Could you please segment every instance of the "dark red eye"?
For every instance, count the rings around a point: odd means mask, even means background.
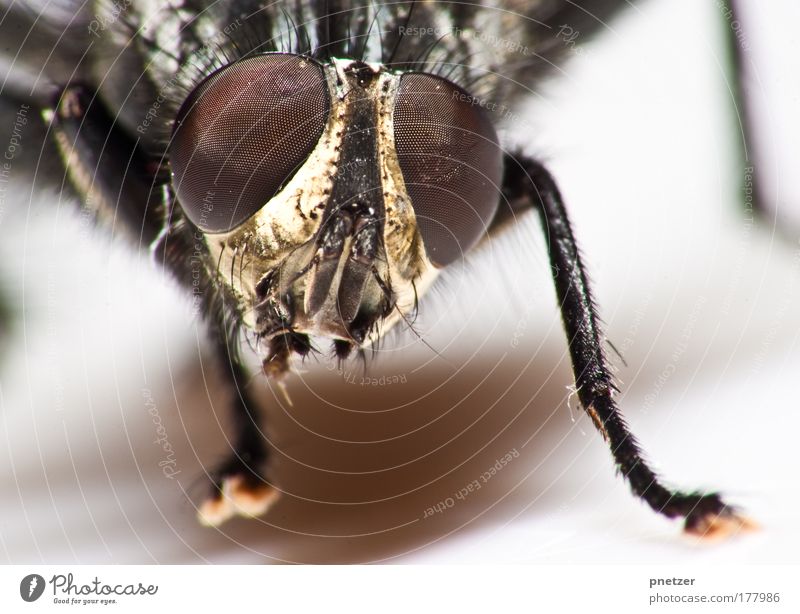
[[[399,163],[429,258],[436,266],[444,266],[458,259],[482,237],[499,205],[502,153],[497,141],[496,133],[485,112],[464,90],[444,79],[429,74],[409,73],[401,78],[393,114],[395,144]]]
[[[229,231],[243,223],[267,203],[293,175],[314,149],[326,125],[330,107],[329,93],[322,68],[317,63],[297,55],[276,53],[256,56],[237,61],[214,73],[199,85],[186,100],[177,115],[170,152],[174,186],[181,206],[190,220],[203,231],[212,233]]]

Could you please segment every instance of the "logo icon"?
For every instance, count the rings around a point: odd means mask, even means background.
[[[24,577],[20,583],[20,594],[23,600],[27,602],[32,602],[37,600],[43,594],[45,587],[45,580],[41,575],[35,574],[31,574]]]

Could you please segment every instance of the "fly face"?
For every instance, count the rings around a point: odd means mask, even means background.
[[[441,268],[458,259],[484,235],[498,207],[502,155],[492,123],[464,90],[440,77],[423,73],[396,73],[379,64],[335,59],[326,65],[296,54],[270,53],[249,57],[220,69],[197,86],[178,112],[171,148],[174,190],[186,215],[201,232],[223,280],[240,302],[245,322],[268,346],[264,348],[271,372],[286,370],[286,339],[302,354],[312,336],[332,338],[337,356],[344,357],[355,347],[374,342],[398,321],[410,317],[418,299],[433,282]]]

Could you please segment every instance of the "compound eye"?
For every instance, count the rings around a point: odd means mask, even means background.
[[[443,78],[421,73],[409,73],[402,76],[396,97],[393,115],[395,145],[400,167],[429,259],[437,266],[445,266],[458,259],[484,235],[499,205],[502,156],[495,131],[484,110],[461,88]]]
[[[326,125],[330,107],[329,93],[323,70],[317,63],[297,55],[274,53],[239,60],[215,72],[194,89],[181,108],[176,119],[170,153],[174,185],[178,200],[190,221],[206,233],[226,232],[236,228],[261,209],[285,184],[313,151]]]

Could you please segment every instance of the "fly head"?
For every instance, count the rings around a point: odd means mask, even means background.
[[[498,207],[502,154],[494,129],[484,110],[460,87],[435,74],[393,72],[382,65],[338,58],[324,64],[300,54],[264,53],[238,60],[211,74],[196,86],[177,113],[170,150],[173,187],[182,210],[206,245],[220,280],[237,296],[245,324],[254,330],[276,372],[284,371],[291,352],[306,353],[310,347],[309,337],[331,338],[336,355],[342,359],[354,348],[376,341],[399,320],[407,320],[441,268],[458,260],[483,237]]]

